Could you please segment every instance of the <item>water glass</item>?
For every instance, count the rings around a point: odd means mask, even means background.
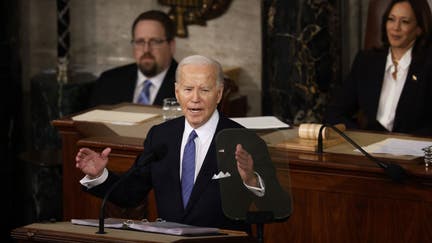
[[[423,150],[425,154],[424,158],[425,166],[428,167],[430,165],[432,165],[432,146],[429,146],[422,149]]]
[[[165,121],[173,119],[183,115],[182,112],[180,105],[177,101],[176,98],[165,98],[163,101],[163,108],[162,106],[163,114],[163,120]]]

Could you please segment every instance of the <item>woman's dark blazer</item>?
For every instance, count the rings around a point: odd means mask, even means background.
[[[324,122],[334,124],[343,122],[350,128],[356,128],[381,131],[385,130],[376,119],[382,85],[384,77],[386,61],[388,50],[378,49],[372,50],[360,51],[355,58],[350,72],[342,87],[336,94],[333,101],[328,105],[324,120]],[[426,51],[424,51],[413,57],[401,95],[396,110],[393,132],[416,134],[417,135],[432,135],[432,115],[430,107],[432,95],[432,58],[430,48]]]

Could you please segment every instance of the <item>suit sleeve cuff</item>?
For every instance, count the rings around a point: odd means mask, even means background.
[[[250,191],[254,194],[259,197],[263,197],[265,194],[265,186],[264,182],[261,177],[257,172],[254,172],[258,179],[258,185],[260,187],[255,187],[249,186],[245,183],[243,181],[243,183],[249,191]]]
[[[108,174],[109,174],[107,169],[105,167],[102,175],[96,178],[92,179],[87,175],[80,180],[80,184],[84,186],[88,189],[90,189],[96,186],[101,184],[108,178]]]

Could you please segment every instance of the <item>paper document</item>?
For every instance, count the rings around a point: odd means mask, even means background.
[[[127,229],[131,229],[148,232],[157,233],[169,234],[174,235],[191,235],[214,234],[219,234],[219,228],[201,227],[183,224],[173,222],[161,221],[157,221],[153,222],[134,220],[130,220],[115,218],[106,218],[104,226],[107,228]],[[92,226],[99,226],[99,220],[95,219],[71,219],[71,223],[74,224]]]
[[[144,121],[161,115],[159,114],[147,113],[125,112],[121,111],[101,110],[96,109],[76,116],[72,117],[72,120],[78,121],[99,122],[115,124],[124,125],[135,125]]]
[[[231,118],[231,119],[242,125],[246,128],[251,129],[272,129],[287,128],[291,127],[289,125],[281,121],[277,118],[273,116],[259,116],[255,117],[251,117]]]
[[[112,218],[106,218],[104,221],[104,227],[111,228],[127,228],[126,224],[125,226],[126,219]],[[73,224],[89,226],[99,226],[99,220],[97,219],[71,219],[71,223]]]
[[[382,153],[396,155],[400,156],[401,155],[409,155],[413,156],[420,157],[424,156],[424,151],[421,149],[432,145],[432,141],[416,140],[404,139],[389,138],[362,148],[370,153]]]

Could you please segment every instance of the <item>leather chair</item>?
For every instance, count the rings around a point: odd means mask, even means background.
[[[231,78],[225,76],[224,81],[224,90],[221,101],[218,106],[218,109],[228,117],[244,117],[247,115],[248,107],[247,96],[238,94],[239,88]]]
[[[364,44],[364,49],[368,49],[381,46],[381,25],[382,17],[387,7],[391,0],[369,0],[367,19],[366,26]]]

